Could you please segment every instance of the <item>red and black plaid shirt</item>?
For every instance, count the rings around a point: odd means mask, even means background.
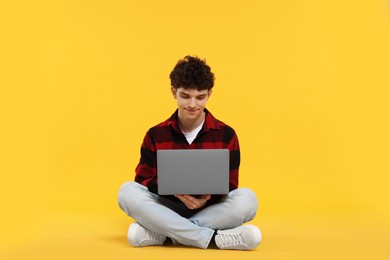
[[[229,149],[230,153],[230,172],[229,185],[230,190],[235,190],[238,186],[238,177],[240,161],[240,154],[238,138],[234,130],[230,127],[217,119],[205,108],[205,121],[202,128],[193,142],[189,144],[178,125],[178,110],[167,120],[153,127],[149,130],[144,138],[141,148],[141,156],[140,161],[136,169],[135,181],[147,187],[152,192],[157,194],[157,160],[156,151],[166,149]],[[210,202],[214,202],[221,196],[215,196]],[[174,201],[178,200],[173,196],[166,196]]]

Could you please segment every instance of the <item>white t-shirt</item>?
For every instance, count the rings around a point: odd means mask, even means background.
[[[188,133],[185,133],[182,131],[187,140],[189,144],[193,144],[192,143],[202,128],[205,120],[203,118],[203,120],[199,126],[192,131]]]

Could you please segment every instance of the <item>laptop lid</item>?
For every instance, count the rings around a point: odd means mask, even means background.
[[[157,150],[157,167],[158,189],[158,194],[163,195],[171,195],[190,194],[194,195],[211,194],[227,194],[229,191],[229,149],[187,149],[183,150],[177,149],[175,150]]]

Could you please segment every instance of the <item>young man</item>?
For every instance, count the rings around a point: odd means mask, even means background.
[[[248,250],[253,249],[259,245],[262,239],[260,230],[254,225],[241,225],[253,219],[256,213],[258,205],[256,195],[248,188],[238,188],[238,176],[240,161],[240,153],[237,135],[233,129],[215,118],[205,107],[207,102],[211,95],[214,84],[214,75],[205,61],[195,57],[187,56],[177,63],[170,75],[171,83],[171,91],[178,107],[174,114],[167,120],[149,129],[143,141],[141,148],[141,158],[136,170],[135,182],[126,182],[120,189],[118,197],[119,207],[137,222],[130,225],[128,232],[128,242],[132,245],[138,247],[143,246],[162,245],[167,238],[171,239],[174,243],[206,249],[213,240],[220,249],[229,249]],[[230,192],[224,196],[207,194],[200,196],[181,195],[171,196],[161,196],[157,194],[157,166],[156,151],[161,149],[229,149],[230,153],[229,181]]]

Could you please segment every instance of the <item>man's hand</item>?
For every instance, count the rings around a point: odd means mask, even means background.
[[[178,198],[186,205],[188,209],[193,209],[191,210],[202,208],[211,197],[211,195],[203,195],[197,198],[193,196],[189,195],[174,195]]]

